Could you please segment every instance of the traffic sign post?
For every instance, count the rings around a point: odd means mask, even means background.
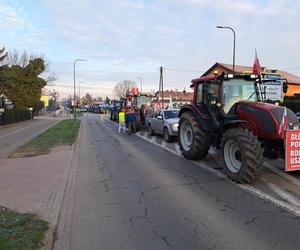
[[[285,135],[285,171],[293,171],[300,170],[300,130],[286,130]]]

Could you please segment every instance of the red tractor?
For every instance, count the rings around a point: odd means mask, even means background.
[[[223,73],[219,75],[201,77],[193,80],[191,85],[194,89],[194,96],[192,104],[183,106],[180,111],[179,115],[180,119],[179,124],[179,143],[181,151],[185,158],[192,160],[199,160],[205,158],[211,146],[221,149],[225,174],[234,181],[241,183],[249,183],[253,182],[258,178],[263,166],[263,157],[276,158],[280,157],[284,159],[284,133],[280,132],[282,128],[282,122],[283,116],[288,118],[287,124],[289,129],[299,129],[299,122],[295,114],[290,110],[273,104],[265,103],[266,89],[265,85],[267,80],[262,80],[260,76],[247,74],[230,74],[226,75]],[[285,82],[283,90],[287,91],[287,85]]]

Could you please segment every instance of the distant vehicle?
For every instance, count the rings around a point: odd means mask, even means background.
[[[156,113],[155,113],[154,117],[149,119],[147,126],[149,135],[152,136],[156,133],[161,134],[163,135],[165,142],[169,142],[173,139],[171,138],[174,137],[178,135],[178,130],[179,116],[178,118],[179,113],[179,109],[171,109],[169,110],[162,110]]]

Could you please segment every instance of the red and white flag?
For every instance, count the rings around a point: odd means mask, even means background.
[[[159,95],[157,102],[157,109],[160,110],[161,108],[160,96]]]
[[[288,123],[287,112],[287,110],[285,106],[284,109],[281,121],[279,125],[278,133],[280,137],[280,138],[284,138],[284,133]]]
[[[258,74],[256,75],[260,74],[261,70],[261,65],[260,65],[258,57],[257,56],[257,52],[255,48],[255,58],[253,66],[253,74]]]

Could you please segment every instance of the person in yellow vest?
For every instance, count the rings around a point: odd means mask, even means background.
[[[121,133],[123,129],[124,134],[126,132],[125,121],[125,111],[123,108],[119,113],[119,121],[118,132]]]

